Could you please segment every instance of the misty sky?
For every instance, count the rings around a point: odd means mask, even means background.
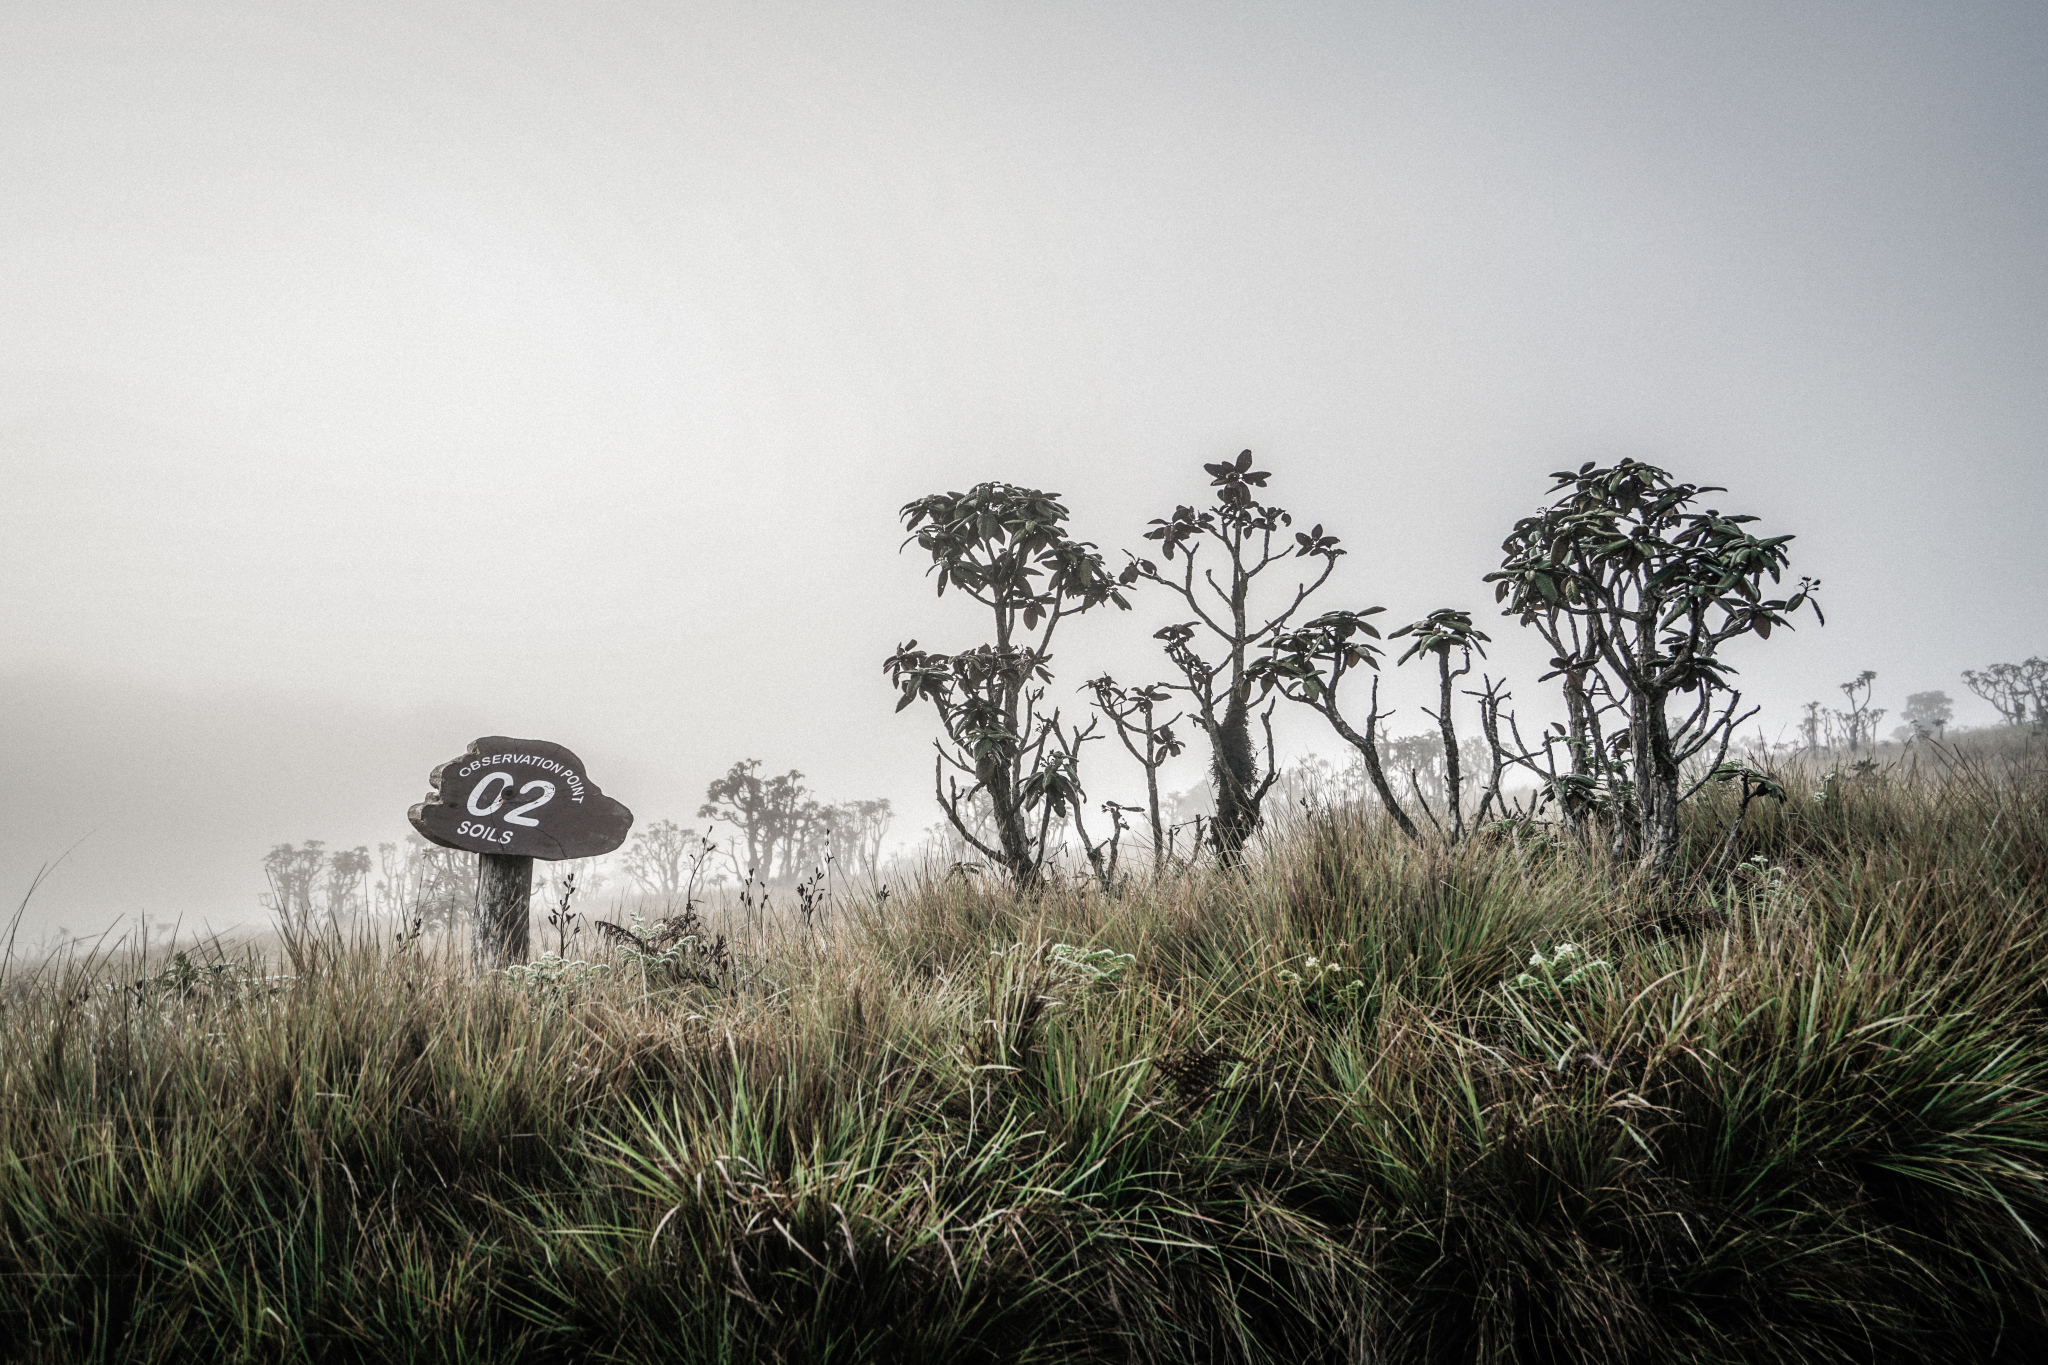
[[[2048,500],[2048,9],[2038,4],[1384,5],[40,4],[10,0],[0,15],[0,474],[9,513],[0,604],[1,885],[12,907],[39,865],[78,845],[35,898],[25,932],[90,931],[139,910],[225,925],[254,917],[261,852],[285,839],[392,840],[432,766],[490,731],[564,742],[643,819],[691,817],[708,781],[741,756],[803,770],[824,797],[892,796],[905,835],[932,821],[928,714],[896,714],[879,662],[901,640],[965,649],[984,626],[897,550],[899,505],[993,477],[1065,493],[1079,533],[1115,553],[1204,486],[1199,463],[1254,448],[1280,502],[1350,546],[1329,605],[1486,609],[1500,539],[1562,465],[1633,454],[1730,491],[1715,501],[1794,534],[1793,571],[1822,577],[1829,623],[1733,655],[1773,734],[1865,667],[1894,713],[1910,690],[1947,689],[1966,724],[1995,718],[1960,686],[1960,670],[2048,651],[2040,525]],[[1060,677],[1161,675],[1149,632],[1177,615],[1157,596],[1066,639]],[[1539,711],[1535,651],[1503,620],[1495,659]],[[1335,756],[1339,742],[1296,717],[1283,742]],[[1397,701],[1424,700],[1421,676],[1394,679]]]

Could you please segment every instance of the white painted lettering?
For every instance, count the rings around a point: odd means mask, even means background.
[[[505,789],[510,789],[514,780],[509,774],[494,773],[480,780],[471,791],[466,807],[472,815],[481,816],[492,814],[504,804],[505,792],[500,790],[488,806],[481,804],[497,783],[502,782]]]
[[[541,794],[536,798],[506,812],[502,818],[508,823],[535,828],[540,823],[538,819],[524,814],[552,801],[556,793],[555,784],[542,779],[534,779],[520,787],[520,795],[525,796],[538,790]]]

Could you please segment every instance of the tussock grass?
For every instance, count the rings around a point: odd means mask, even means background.
[[[1058,886],[1031,900],[953,878],[844,906],[832,933],[744,946],[716,985],[634,969],[552,978],[471,977],[459,943],[328,942],[299,963],[42,961],[0,980],[0,1334],[9,1357],[61,1360],[475,1360],[1810,1361],[2031,1359],[2048,1333],[2048,773],[2004,760],[1861,779],[1795,775],[1793,802],[1753,810],[1733,868],[1717,867],[1733,803],[1711,791],[1687,817],[1692,877],[1651,889],[1604,861],[1528,831],[1420,849],[1356,813],[1319,816],[1276,836],[1243,873],[1195,872],[1109,896]]]

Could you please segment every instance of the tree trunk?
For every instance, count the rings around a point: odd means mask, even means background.
[[[1234,864],[1260,822],[1260,809],[1255,794],[1258,789],[1258,763],[1249,732],[1249,707],[1234,694],[1223,717],[1212,731],[1212,776],[1217,806],[1210,835],[1222,861],[1227,865]]]
[[[1166,834],[1161,821],[1161,807],[1158,779],[1158,755],[1154,743],[1148,738],[1146,771],[1148,803],[1154,856],[1153,869],[1155,878],[1163,874],[1166,861]],[[1151,716],[1148,710],[1147,723],[1149,733]]]
[[[1562,676],[1562,687],[1568,710],[1571,776],[1588,784],[1599,781],[1601,755],[1595,751],[1600,742],[1593,703],[1586,686],[1584,672],[1567,670]],[[1585,795],[1586,787],[1575,785],[1561,796],[1560,805],[1567,831],[1582,842],[1588,838],[1592,805]]]
[[[530,907],[533,857],[479,853],[478,903],[473,952],[478,966],[493,967],[512,962],[524,962],[529,955]]]
[[[1015,886],[1021,891],[1032,890],[1038,882],[1042,849],[1036,846],[1031,836],[1019,779],[1022,753],[1001,765],[995,781],[987,785],[1003,860]],[[1003,694],[1003,712],[1010,734],[1024,738],[1025,682],[1006,683]],[[1009,622],[998,620],[998,648],[1008,648],[1011,633]]]
[[[1669,734],[1662,693],[1639,699],[1636,732],[1636,787],[1642,838],[1640,866],[1661,880],[1675,864],[1679,843],[1678,809],[1680,794],[1680,773]]]
[[[1038,880],[1038,858],[1028,826],[1028,814],[1019,799],[1014,771],[1006,767],[998,779],[987,786],[1003,863],[1018,890],[1030,890]]]
[[[1463,839],[1464,823],[1462,811],[1460,757],[1452,716],[1453,674],[1450,668],[1447,649],[1438,654],[1440,674],[1440,705],[1438,717],[1445,758],[1445,796],[1451,827],[1451,840],[1455,844]]]

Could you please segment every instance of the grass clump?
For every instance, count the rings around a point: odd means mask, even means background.
[[[1751,811],[1738,861],[1723,859],[1733,800],[1709,791],[1684,834],[1696,874],[1650,888],[1589,854],[1520,833],[1420,848],[1354,811],[1309,820],[1235,872],[1193,872],[1106,896],[1091,884],[1050,885],[1029,900],[952,878],[847,907],[840,932],[725,944],[697,924],[633,928],[606,959],[470,975],[458,944],[331,943],[288,977],[260,961],[182,956],[138,977],[101,962],[50,960],[0,981],[0,1338],[6,1356],[53,1360],[847,1360],[1636,1361],[2028,1360],[2048,1333],[2048,906],[2048,777],[2008,763],[1925,780],[1793,781],[1793,800]]]

